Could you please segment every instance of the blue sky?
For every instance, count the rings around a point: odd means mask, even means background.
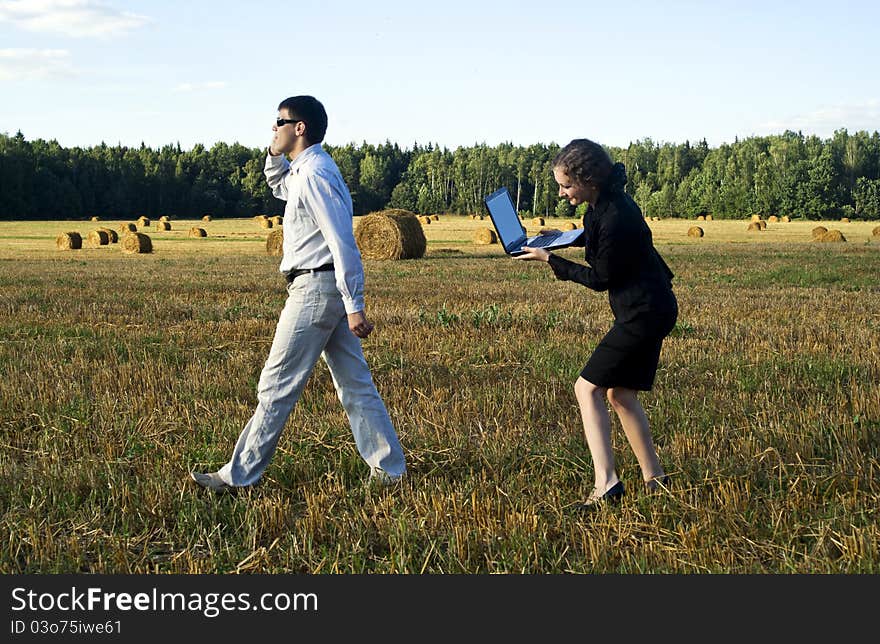
[[[324,103],[329,113],[328,144],[398,142],[402,147],[430,143],[452,148],[480,143],[564,143],[581,136],[619,147],[646,136],[663,143],[706,138],[711,147],[739,138],[796,130],[829,138],[835,129],[880,131],[880,4],[874,1],[802,2],[677,2],[594,2],[590,0],[405,2],[401,1],[245,1],[0,0],[0,133],[22,131],[28,139],[55,139],[65,146],[90,146],[98,143],[159,146],[179,142],[184,148],[221,141],[255,147],[268,145],[278,102],[289,95],[312,94]]]

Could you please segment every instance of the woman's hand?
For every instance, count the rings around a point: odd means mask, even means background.
[[[549,261],[550,253],[546,250],[542,248],[536,248],[525,246],[521,249],[525,252],[521,255],[516,256],[517,259],[528,261],[540,261],[547,262]]]

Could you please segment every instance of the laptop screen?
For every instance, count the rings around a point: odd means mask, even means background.
[[[525,232],[515,210],[508,188],[502,188],[485,198],[486,205],[489,210],[502,243],[506,248],[524,236]]]

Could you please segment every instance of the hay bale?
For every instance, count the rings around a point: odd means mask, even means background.
[[[426,241],[422,227],[415,214],[409,211],[397,209],[391,209],[368,214],[362,217],[355,231],[355,239],[362,255],[366,259],[413,259],[423,257],[426,249]]]
[[[66,232],[60,234],[56,239],[56,249],[63,250],[82,249],[82,238],[78,232]]]
[[[531,220],[531,225],[536,226],[541,226],[545,225],[545,221],[544,218],[540,217],[536,217]]]
[[[142,216],[137,219],[137,223],[138,227],[149,227],[151,223],[151,221],[148,217],[144,216]]]
[[[660,217],[656,216],[655,216],[650,219],[653,221],[660,221]]]
[[[873,228],[872,233],[873,236],[880,236],[880,226],[875,226],[877,227]]]
[[[436,221],[439,221],[439,215],[435,214],[431,216],[432,219]]]
[[[779,220],[778,216],[772,215],[767,219],[768,223],[777,223]]]
[[[761,216],[757,214],[753,214],[751,217],[751,221],[753,222],[757,222],[761,221]]]
[[[121,244],[122,251],[125,253],[136,254],[144,254],[152,252],[152,245],[151,238],[147,235],[139,232],[135,232],[123,237]]]
[[[704,232],[702,228],[698,226],[691,226],[686,234],[690,237],[701,238],[704,236]]]
[[[159,218],[160,223],[161,222],[166,222],[170,221],[170,218],[166,215],[164,215]]]
[[[97,229],[92,231],[88,234],[87,239],[89,246],[94,247],[108,245],[110,241],[110,237],[105,229]]]
[[[713,220],[713,216],[711,214],[707,214],[705,217],[706,222],[707,221],[711,221]]]
[[[763,220],[760,220],[756,222],[760,226],[761,230],[765,230],[767,226],[767,222]]]
[[[119,230],[124,234],[130,232],[136,232],[137,228],[136,224],[132,223],[124,223],[120,225]]]
[[[118,235],[116,231],[110,228],[101,228],[98,230],[104,230],[107,234],[109,239],[109,243],[118,243]]]
[[[571,230],[575,230],[578,226],[574,223],[572,222],[564,222],[560,227],[560,229],[564,231]]]
[[[789,216],[782,216],[781,221],[781,222],[785,223],[789,223],[791,221]]]
[[[495,231],[486,227],[480,227],[475,230],[473,237],[473,243],[479,245],[488,245],[497,243],[497,236]]]
[[[839,230],[831,229],[817,238],[814,239],[814,241],[825,242],[846,242],[846,239]]]
[[[425,225],[429,225],[432,221],[431,217],[427,216],[419,216],[418,218],[419,222]]]
[[[159,231],[166,231],[171,230],[171,224],[167,220],[165,221],[160,220],[160,221],[156,223],[156,229]]]
[[[92,216],[90,220],[90,221],[95,222],[96,222],[100,221],[100,217],[96,216]]]
[[[268,256],[283,256],[283,228],[278,228],[270,232],[267,237],[266,248]]]
[[[273,227],[273,223],[270,219],[266,218],[264,218],[258,222],[261,228],[267,229],[271,229]]]
[[[276,226],[282,226],[283,224],[283,220],[282,216],[278,215],[276,215],[269,218],[272,223],[273,223],[273,227]]]
[[[267,220],[267,216],[262,214],[258,214],[260,215],[255,215],[253,218],[254,221],[258,223],[263,220]]]
[[[189,237],[207,237],[207,233],[204,228],[198,227],[192,227],[189,232]]]
[[[763,230],[760,225],[757,221],[753,221],[749,223],[747,230],[750,231],[756,231],[761,232],[759,231]]]
[[[820,237],[829,231],[823,226],[817,226],[812,229],[811,234],[814,240]]]
[[[204,222],[211,222],[212,220],[212,216],[208,214],[204,214],[206,215],[203,215],[202,220]]]
[[[696,221],[705,221],[705,216],[703,215],[698,215],[696,219],[698,220]]]
[[[843,223],[849,223],[850,221],[851,220],[847,217],[842,217],[840,221]]]

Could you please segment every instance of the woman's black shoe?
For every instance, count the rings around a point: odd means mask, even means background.
[[[602,495],[592,495],[584,502],[576,505],[576,510],[583,512],[588,512],[598,509],[607,504],[616,504],[620,502],[625,490],[622,482],[619,481]]]
[[[668,486],[669,476],[665,474],[662,476],[653,478],[645,482],[646,487],[649,492],[654,492],[662,488],[666,488]]]

